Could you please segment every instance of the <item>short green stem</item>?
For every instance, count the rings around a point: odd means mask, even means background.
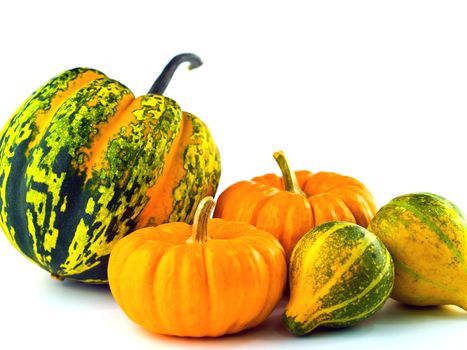
[[[202,199],[197,208],[195,214],[194,221],[192,227],[192,234],[189,241],[193,242],[204,243],[209,239],[208,232],[208,222],[212,212],[215,206],[215,202],[213,198],[209,196]]]
[[[286,191],[302,195],[306,195],[301,189],[298,183],[295,173],[291,170],[288,162],[283,152],[284,151],[276,151],[273,156],[279,166],[282,173],[284,185]]]
[[[189,53],[184,53],[176,56],[168,63],[160,75],[154,83],[151,88],[148,92],[148,94],[156,94],[161,95],[163,94],[179,65],[185,62],[190,63],[189,68],[190,70],[198,67],[202,65],[201,59],[196,55]]]

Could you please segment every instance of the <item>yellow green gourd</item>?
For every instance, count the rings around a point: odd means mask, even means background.
[[[352,223],[337,221],[333,221],[319,225],[307,233],[298,243],[292,253],[289,269],[290,299],[284,311],[283,320],[287,328],[295,334],[302,335],[310,332],[318,326],[324,326],[337,328],[350,326],[372,315],[382,307],[389,296],[394,282],[394,268],[390,254],[380,240],[370,232],[362,227]]]
[[[390,252],[394,260],[396,275],[394,288],[391,297],[406,304],[422,306],[454,304],[467,310],[467,222],[462,213],[455,204],[440,196],[429,193],[415,193],[400,196],[392,200],[380,209],[369,225],[368,229],[377,235],[384,243]]]

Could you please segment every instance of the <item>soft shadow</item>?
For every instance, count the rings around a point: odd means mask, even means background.
[[[404,305],[390,299],[384,308],[368,319],[361,322],[354,326],[345,328],[336,328],[318,327],[309,334],[302,336],[296,336],[290,333],[282,323],[282,314],[285,304],[284,300],[263,324],[255,328],[232,335],[228,335],[217,338],[186,338],[163,336],[151,333],[135,325],[141,336],[164,342],[176,348],[185,348],[186,346],[204,348],[229,348],[250,345],[282,344],[287,345],[305,343],[312,345],[326,344],[331,338],[334,344],[344,344],[352,339],[361,339],[366,337],[367,341],[371,338],[373,343],[377,344],[375,334],[396,332],[400,333],[409,332],[413,328],[406,325],[428,322],[456,320],[467,320],[467,313],[460,308],[453,306],[429,307],[416,307]]]
[[[108,285],[87,284],[68,280],[60,281],[49,276],[45,275],[38,283],[38,297],[42,299],[45,303],[49,303],[51,305],[56,305],[70,307],[70,305],[76,307],[91,306],[102,309],[105,308],[115,308],[116,304],[113,298]]]
[[[174,347],[186,348],[188,346],[196,348],[229,348],[253,344],[258,345],[266,344],[272,342],[278,342],[285,341],[290,342],[295,336],[286,330],[282,323],[282,314],[285,303],[284,299],[267,319],[267,320],[257,327],[235,334],[227,335],[215,338],[185,338],[181,337],[165,336],[152,333],[146,330],[141,327],[137,326],[137,331],[141,336],[169,344]]]
[[[438,306],[422,307],[406,305],[390,299],[386,308],[379,313],[375,319],[379,324],[388,325],[407,325],[415,323],[419,324],[421,323],[446,320],[463,320],[467,321],[467,312],[459,307],[450,305],[442,306]]]
[[[360,322],[354,326],[343,328],[331,328],[320,326],[308,334],[297,338],[300,339],[307,339],[315,344],[325,339],[332,338],[335,343],[353,338],[369,336],[381,332],[385,332],[389,330],[402,333],[408,331],[409,333],[412,327],[406,327],[409,325],[420,325],[426,323],[455,321],[459,320],[463,320],[467,321],[467,313],[459,307],[453,306],[423,307],[418,307],[406,305],[393,300],[388,300],[385,306],[374,315],[367,319]],[[281,324],[280,326],[283,330],[285,326]]]

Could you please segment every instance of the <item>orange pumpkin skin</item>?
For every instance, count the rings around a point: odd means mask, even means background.
[[[241,181],[230,186],[219,196],[214,216],[228,220],[236,220],[246,222],[254,225],[258,228],[272,233],[282,243],[288,259],[296,244],[304,234],[317,225],[330,221],[345,221],[355,223],[366,228],[376,212],[376,206],[373,197],[367,188],[359,181],[351,177],[329,172],[319,172],[314,174],[306,170],[294,172],[290,172],[287,165],[280,165],[285,177],[290,176],[288,181],[274,174],[268,174],[254,178],[250,181]],[[281,152],[276,152],[275,157],[282,157],[282,161],[286,163],[285,158]]]
[[[193,226],[183,223],[170,223],[138,230],[120,240],[112,250],[108,271],[110,288],[115,299],[130,319],[147,329],[159,334],[195,337],[214,337],[237,332],[256,326],[265,320],[275,307],[282,296],[285,285],[287,270],[284,252],[278,240],[269,234],[245,223],[231,222],[221,219],[209,219],[207,225],[208,239],[204,241],[192,237]]]

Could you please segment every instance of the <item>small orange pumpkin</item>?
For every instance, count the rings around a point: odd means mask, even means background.
[[[275,307],[282,296],[286,281],[287,269],[284,251],[278,240],[267,232],[260,230],[249,224],[209,218],[214,205],[213,197],[205,197],[196,211],[194,225],[178,222],[140,229],[118,241],[111,253],[108,270],[109,284],[114,298],[130,319],[147,329],[159,334],[196,337],[213,337],[241,331],[256,326],[265,320]]]
[[[330,172],[319,172],[315,174],[309,171],[302,171],[292,172],[282,150],[273,154],[282,172],[282,178],[274,174],[267,174],[263,176],[254,178],[250,181],[241,181],[230,186],[219,197],[214,216],[229,220],[236,220],[246,222],[271,233],[279,239],[285,250],[288,259],[295,245],[302,236],[312,228],[327,221],[345,221],[355,223],[366,228],[376,211],[376,205],[370,192],[362,183],[351,177],[345,176]]]

